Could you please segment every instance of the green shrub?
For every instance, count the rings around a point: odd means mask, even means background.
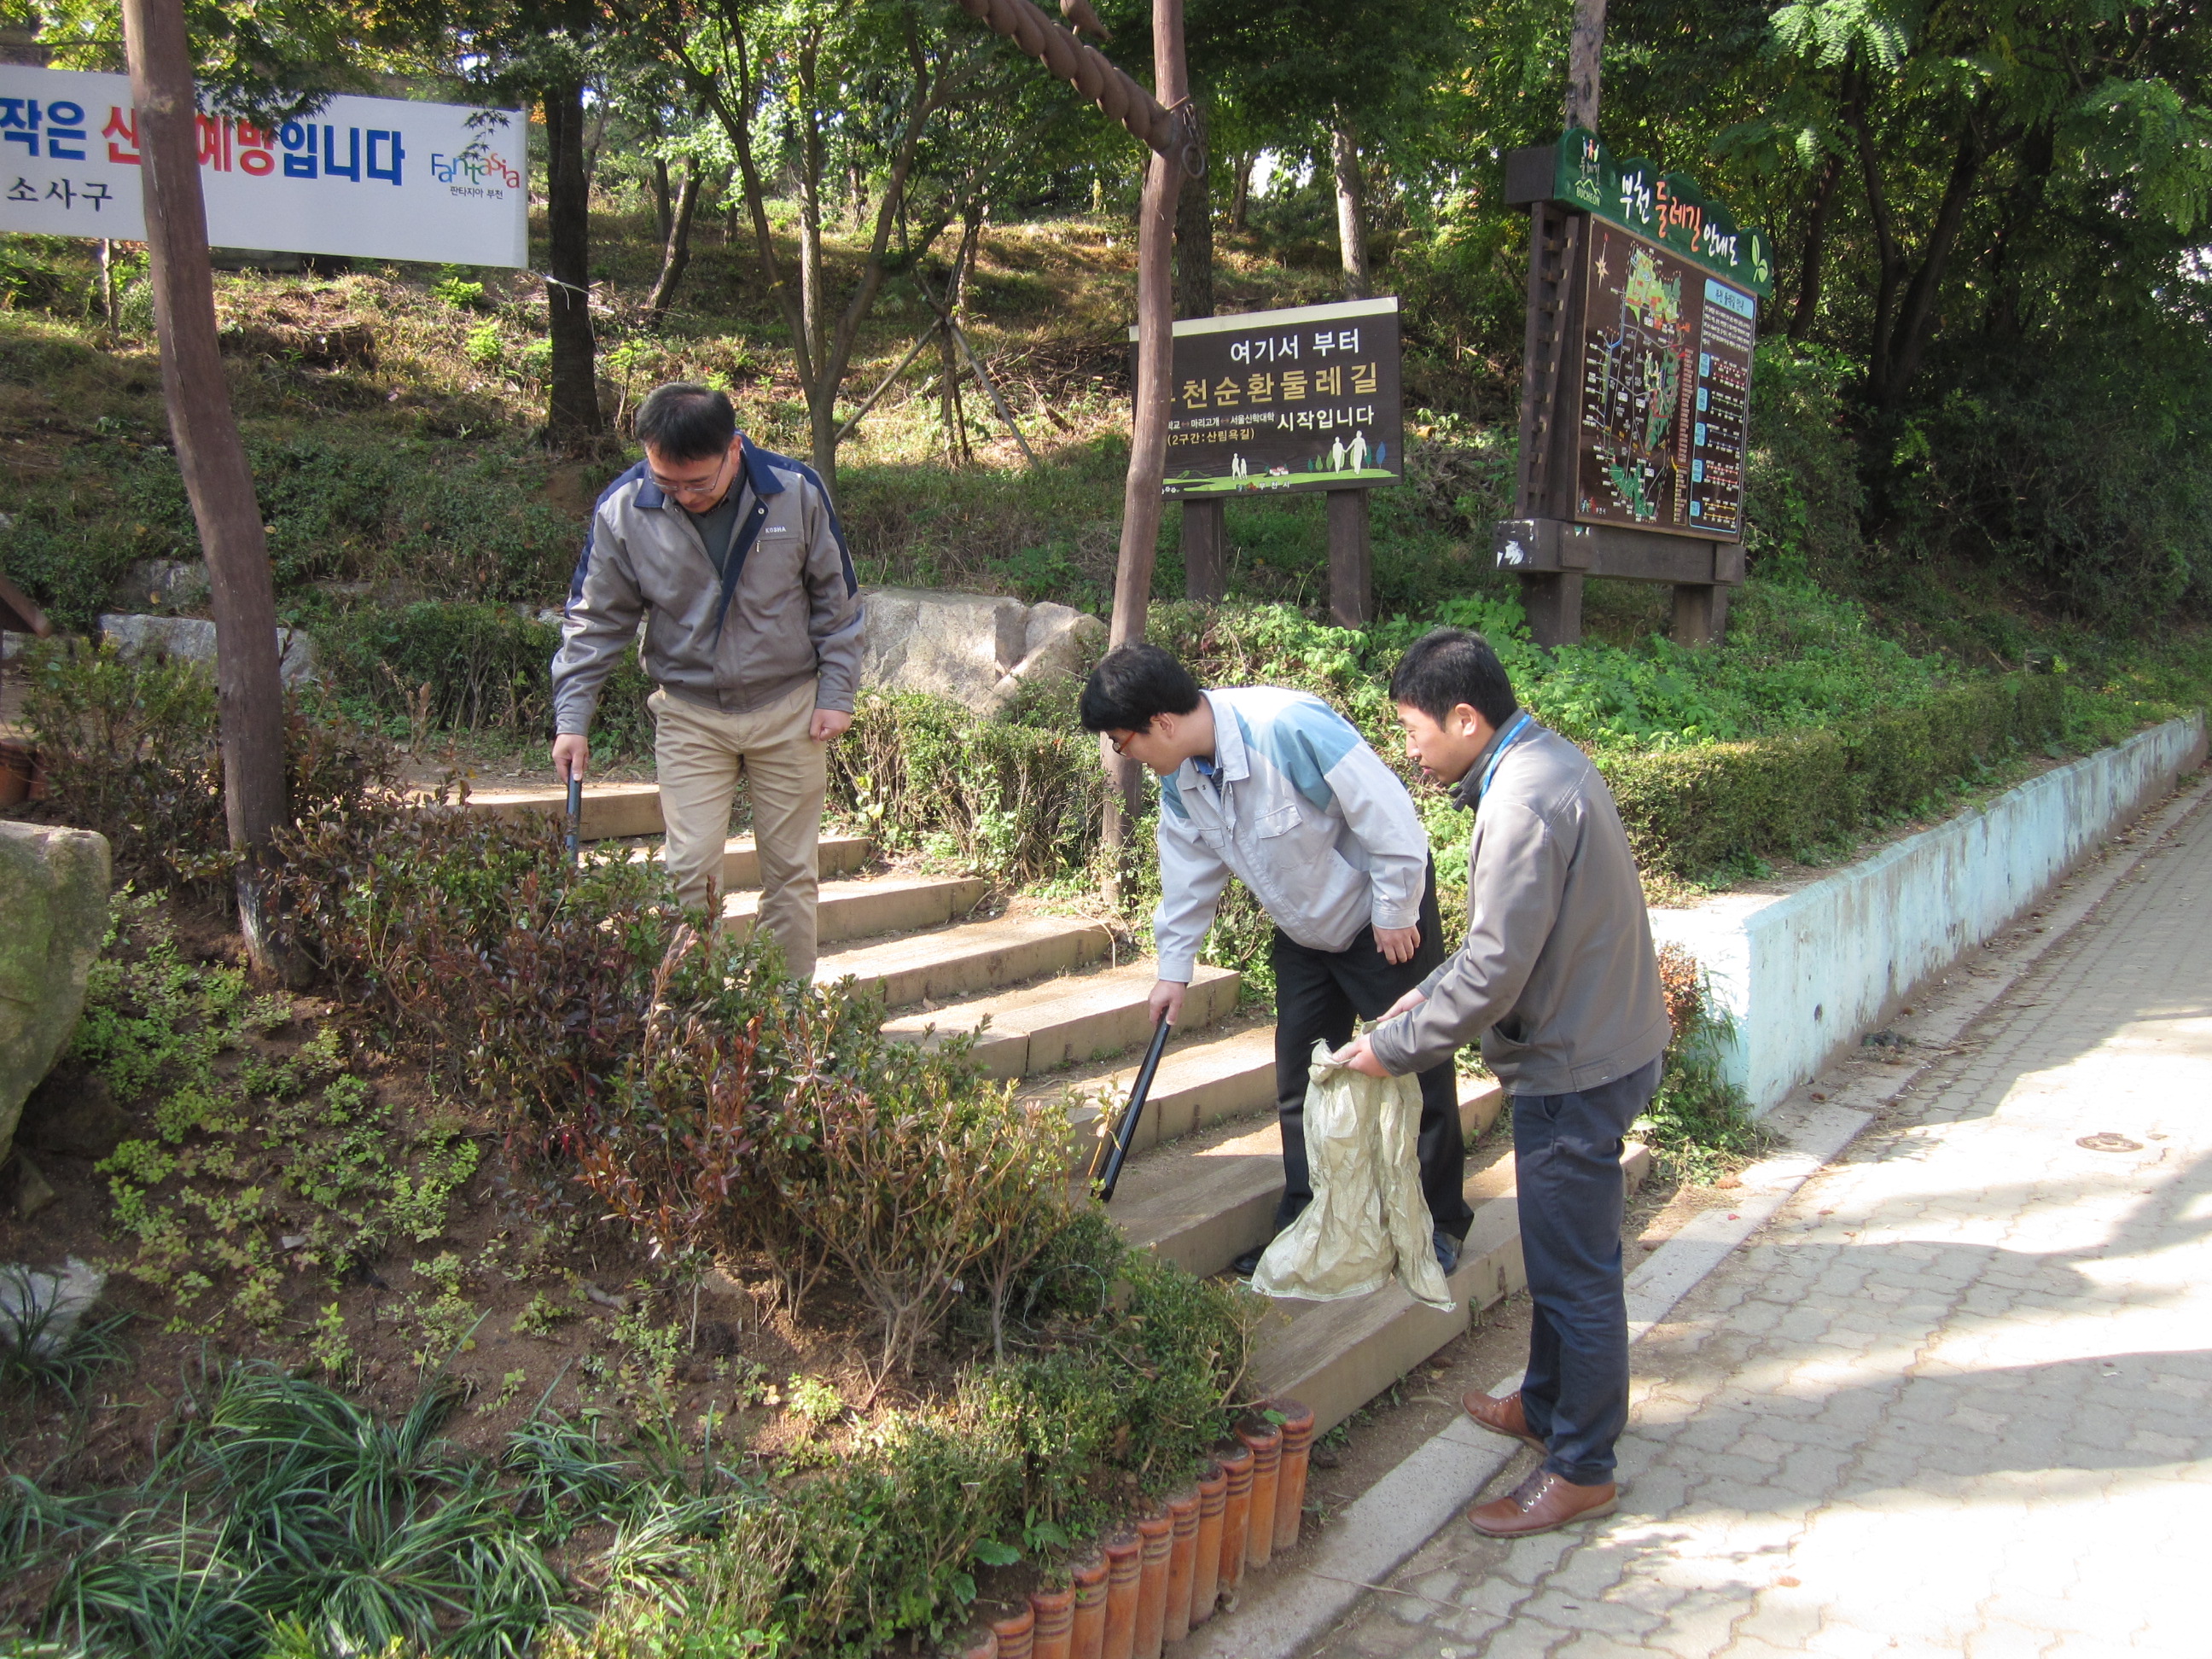
[[[1079,729],[1071,708],[1031,708],[1022,719],[984,719],[948,698],[914,693],[867,692],[860,699],[851,734],[832,750],[831,799],[887,848],[928,850],[1005,879],[1030,882],[1086,868],[1099,842],[1108,787],[1095,738]]]
[[[151,654],[127,656],[111,643],[64,640],[35,643],[26,655],[24,720],[37,744],[50,792],[44,815],[106,835],[119,871],[154,882],[207,881],[228,866],[215,684],[204,665]],[[356,800],[390,775],[392,757],[382,744],[331,715],[313,694],[287,695],[287,797],[295,813],[308,814]]]
[[[2024,750],[2054,744],[2065,734],[2066,690],[2056,676],[2013,675],[1970,682],[1943,690],[1924,706],[1873,714],[1832,729],[1790,732],[1739,742],[1701,744],[1656,753],[1599,753],[1598,764],[1615,797],[1639,863],[1645,871],[1693,879],[1771,854],[1803,855],[1928,805],[1942,792]]]
[[[1734,1031],[1731,1019],[1716,1006],[1705,973],[1699,963],[1677,945],[1666,944],[1658,950],[1660,979],[1674,1030],[1657,1089],[1646,1111],[1631,1128],[1670,1172],[1686,1182],[1705,1183],[1742,1164],[1769,1142],[1769,1136],[1752,1121],[1743,1090],[1723,1078],[1724,1048]]]

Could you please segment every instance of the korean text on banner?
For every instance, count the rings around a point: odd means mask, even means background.
[[[522,267],[527,264],[526,127],[520,112],[405,100],[335,96],[316,112],[267,130],[224,115],[198,116],[199,158],[210,244],[222,246],[453,264]],[[135,119],[128,76],[0,64],[0,230],[136,241],[146,235]]]

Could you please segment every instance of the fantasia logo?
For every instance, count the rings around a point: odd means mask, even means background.
[[[430,164],[434,177],[441,183],[480,186],[489,183],[518,190],[523,183],[521,173],[498,154],[479,141],[456,155],[449,156],[434,152]]]

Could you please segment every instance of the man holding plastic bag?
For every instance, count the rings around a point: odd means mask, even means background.
[[[1469,927],[1466,944],[1337,1059],[1374,1079],[1419,1071],[1480,1038],[1486,1061],[1512,1100],[1520,1235],[1534,1309],[1527,1375],[1519,1392],[1503,1400],[1471,1391],[1466,1408],[1480,1426],[1543,1449],[1546,1462],[1510,1497],[1469,1510],[1469,1522],[1489,1536],[1522,1537],[1613,1510],[1615,1441],[1626,1422],[1629,1376],[1620,1229],[1626,1192],[1619,1163],[1625,1131],[1651,1100],[1671,1032],[1638,872],[1616,807],[1603,781],[1582,751],[1521,711],[1502,664],[1478,635],[1438,629],[1410,647],[1390,684],[1410,755],[1476,815],[1470,850]]]
[[[1374,1018],[1444,958],[1428,837],[1405,786],[1345,719],[1310,694],[1264,686],[1205,691],[1170,653],[1142,642],[1111,651],[1089,677],[1079,702],[1081,724],[1162,777],[1157,835],[1163,893],[1154,921],[1158,978],[1149,1000],[1153,1019],[1177,1020],[1200,948],[1230,876],[1241,878],[1275,924],[1271,957],[1277,977],[1276,1072],[1285,1182],[1274,1226],[1286,1229],[1312,1200],[1304,1111],[1316,1042],[1333,1050],[1351,1037],[1355,1018]],[[1418,1067],[1418,1133],[1406,1137],[1431,1218],[1423,1242],[1439,1271],[1449,1272],[1473,1215],[1463,1197],[1464,1154],[1452,1054]],[[1250,1275],[1261,1253],[1254,1249],[1236,1264]]]

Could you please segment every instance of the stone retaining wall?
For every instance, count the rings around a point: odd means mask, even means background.
[[[1920,986],[2014,921],[2085,857],[2205,759],[2203,717],[2193,714],[2043,775],[1985,803],[1786,894],[1723,894],[1692,908],[1651,913],[1656,939],[1680,944],[1707,968],[1717,999],[1736,1022],[1724,1073],[1745,1089],[1755,1113],[1769,1109],[1845,1046],[1880,1024]]]

